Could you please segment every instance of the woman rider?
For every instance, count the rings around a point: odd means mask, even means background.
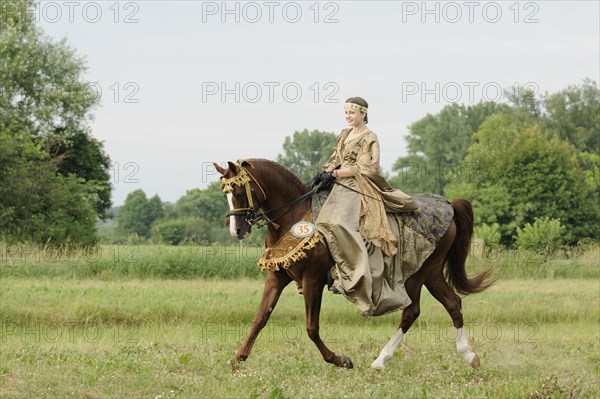
[[[346,120],[349,126],[337,138],[334,152],[323,167],[323,172],[328,172],[341,184],[335,184],[321,210],[316,222],[317,229],[325,241],[336,264],[332,274],[335,280],[334,286],[359,307],[363,314],[370,315],[379,307],[388,307],[380,301],[387,301],[388,296],[396,296],[395,301],[410,301],[402,286],[399,295],[395,287],[387,287],[385,282],[373,285],[373,281],[380,281],[384,268],[384,256],[390,257],[398,251],[398,239],[392,234],[386,215],[386,209],[394,212],[415,211],[418,207],[411,197],[400,190],[394,189],[388,184],[383,176],[380,164],[380,148],[377,135],[367,128],[368,118],[368,103],[359,96],[347,99],[344,108]]]

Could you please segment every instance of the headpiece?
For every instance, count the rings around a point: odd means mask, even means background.
[[[364,106],[354,103],[350,102],[346,102],[344,106],[345,109],[349,108],[356,109],[366,114],[367,112],[368,114],[368,108]]]

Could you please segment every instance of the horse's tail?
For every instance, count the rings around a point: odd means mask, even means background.
[[[468,278],[465,268],[465,263],[470,247],[473,230],[474,218],[472,207],[470,202],[464,199],[457,199],[451,202],[454,210],[454,220],[456,227],[456,236],[448,253],[447,266],[445,269],[446,279],[454,289],[457,292],[464,295],[481,292],[488,288],[495,283],[495,280],[490,279],[491,269],[485,271],[473,278]]]

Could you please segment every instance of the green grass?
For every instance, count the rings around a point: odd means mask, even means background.
[[[31,245],[10,244],[0,243],[0,277],[18,277],[23,278],[36,277],[114,280],[159,278],[168,279],[231,279],[244,278],[261,279],[265,276],[256,266],[261,254],[262,247],[241,242],[230,245],[217,244],[208,246],[121,245],[103,245],[95,248],[63,247],[56,249]],[[493,266],[495,276],[506,279],[519,278],[571,278],[600,279],[600,245],[578,248],[548,258],[533,252],[504,250],[483,252],[474,242],[472,250],[473,255],[468,258],[467,269],[472,274]]]
[[[241,242],[235,245],[216,244],[204,246],[126,245],[104,245],[93,248],[72,247],[55,249],[46,247],[24,244],[0,244],[0,277],[10,277],[91,278],[107,280],[130,278],[171,278],[185,279],[189,278],[228,279],[244,277],[259,278],[263,275],[256,266],[261,254],[262,247],[252,246]]]
[[[597,279],[504,279],[485,293],[463,298],[463,311],[471,345],[483,362],[476,371],[464,365],[456,352],[450,318],[439,303],[424,291],[421,316],[382,373],[368,367],[388,340],[399,323],[400,313],[365,319],[354,306],[341,297],[325,293],[321,320],[323,341],[333,350],[351,357],[356,369],[344,370],[323,362],[320,354],[305,332],[303,298],[291,284],[284,292],[272,318],[257,341],[249,359],[235,372],[226,364],[242,342],[262,295],[262,281],[256,279],[218,280],[195,279],[173,280],[150,278],[139,279],[27,278],[3,276],[0,282],[0,397],[98,398],[115,397],[169,398],[214,397],[271,398],[314,397],[503,397],[545,398],[598,397],[600,380],[600,289]]]

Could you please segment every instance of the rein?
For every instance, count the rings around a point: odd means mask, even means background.
[[[320,187],[320,183],[312,189],[305,193],[299,197],[281,206],[266,211],[256,212],[253,216],[250,221],[251,224],[256,224],[256,228],[261,228],[267,225],[284,216],[289,213],[295,209],[303,202],[317,192]],[[265,215],[290,205],[294,205],[291,208],[276,217],[270,219]],[[259,220],[263,218],[267,220],[262,224],[258,224]]]
[[[387,202],[379,198],[371,196],[367,194],[361,192],[348,186],[343,184],[336,180],[335,182],[334,180],[334,184],[337,184],[347,189],[352,191],[369,198],[376,200],[385,204]]]
[[[227,213],[225,217],[236,216],[245,216],[247,224],[253,225],[257,228],[261,228],[288,214],[299,206],[303,202],[310,197],[320,189],[323,183],[319,182],[310,190],[299,197],[278,207],[263,211],[259,211],[255,210],[252,198],[252,190],[249,183],[252,179],[262,192],[265,199],[267,198],[265,191],[256,179],[247,169],[239,163],[234,164],[240,168],[240,173],[232,178],[224,179],[220,187],[224,193],[232,192],[234,183],[244,188],[248,204],[248,207],[242,208],[236,208]],[[361,192],[336,180],[333,183],[364,196],[376,200],[385,204],[386,201]],[[292,208],[273,218],[270,218],[266,215],[289,206]],[[266,220],[261,224],[259,223],[261,219]]]

